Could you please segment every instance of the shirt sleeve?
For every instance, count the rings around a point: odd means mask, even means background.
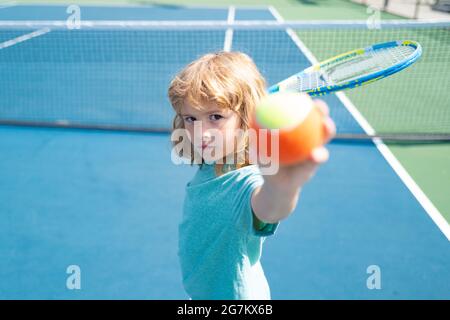
[[[251,204],[252,195],[256,188],[260,187],[263,183],[263,179],[261,175],[252,171],[251,173],[245,176],[237,186],[239,186],[238,194],[236,203],[236,210],[238,227],[242,228],[247,233],[255,236],[266,237],[274,234],[278,226],[278,223],[265,223],[263,222],[259,224],[258,229],[255,229],[254,224],[254,213]]]

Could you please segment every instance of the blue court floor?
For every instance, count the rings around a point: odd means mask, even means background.
[[[170,155],[171,147],[169,134],[144,134],[64,129],[28,128],[0,126],[0,299],[185,299],[177,257],[177,230],[180,219],[185,185],[195,172],[195,167],[173,165]],[[304,189],[295,213],[281,224],[276,234],[265,242],[262,263],[275,299],[450,299],[450,250],[449,241],[376,146],[372,143],[333,142],[329,146],[331,158]],[[83,102],[82,97],[76,97],[77,89],[83,88],[83,97],[97,90],[99,105],[106,99],[109,105],[116,103],[104,89],[121,90],[121,83],[112,81],[90,90],[73,77],[84,73],[75,65],[50,67],[54,61],[43,60],[33,75],[45,73],[44,80],[33,82],[34,90],[27,93],[26,70],[11,62],[19,55],[33,63],[39,49],[51,55],[52,46],[70,44],[57,34],[51,32],[11,47],[0,49],[0,69],[11,78],[16,76],[16,86],[0,93],[0,115],[4,117],[19,116],[35,103],[37,115],[41,111],[36,107],[51,99],[64,99],[64,79],[72,79],[71,101]],[[228,9],[195,8],[158,6],[109,8],[89,6],[81,8],[84,18],[89,20],[138,19],[173,20],[227,20]],[[270,63],[255,44],[247,44],[248,35],[242,31],[234,33],[232,49],[245,51],[252,56],[270,85],[307,66],[310,61],[283,30],[272,35],[285,44],[277,50],[287,50],[293,59],[282,66]],[[167,107],[166,90],[168,81],[183,64],[210,50],[220,50],[223,45],[223,33],[202,42],[202,35],[192,34],[200,40],[185,55],[169,57],[157,81],[142,71],[142,80],[159,89],[133,98],[132,104],[154,103]],[[0,10],[0,20],[58,20],[67,18],[66,6],[13,6]],[[236,9],[235,20],[276,19],[268,9]],[[81,290],[70,290],[66,288],[67,268],[70,264],[81,267]],[[170,112],[156,119],[137,108],[128,122],[151,121],[165,123],[170,120]],[[381,289],[369,290],[367,269],[375,265],[381,272]],[[347,112],[341,100],[334,95],[326,98],[333,115]],[[3,97],[19,95],[16,112],[10,113]],[[361,132],[358,122],[345,122],[346,131]],[[18,35],[0,32],[0,43]],[[145,65],[144,71],[151,71],[161,57],[155,56],[153,63]],[[64,116],[77,119],[78,115],[75,106]],[[113,122],[120,119],[119,111],[108,120]],[[124,70],[139,70],[134,66],[125,64]],[[80,43],[90,35],[79,33]],[[115,68],[99,70],[108,74]]]

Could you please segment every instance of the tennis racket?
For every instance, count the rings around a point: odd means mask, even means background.
[[[371,46],[350,51],[318,63],[288,78],[269,88],[269,93],[281,91],[290,91],[305,92],[312,96],[319,96],[342,90],[356,87],[377,81],[396,73],[406,68],[418,60],[422,53],[422,49],[419,43],[408,40],[403,41],[394,41],[376,44]]]

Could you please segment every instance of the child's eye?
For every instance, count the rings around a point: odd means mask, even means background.
[[[189,116],[187,117],[186,118],[185,116],[184,121],[188,123],[192,123],[197,120],[193,117]]]
[[[210,120],[215,121],[217,121],[223,118],[223,116],[219,114],[214,114],[210,115]]]

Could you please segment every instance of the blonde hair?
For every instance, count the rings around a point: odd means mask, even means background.
[[[173,120],[173,129],[184,129],[184,122],[180,114],[182,106],[186,103],[200,110],[208,103],[213,103],[220,108],[228,108],[237,113],[240,119],[241,129],[245,130],[249,128],[251,117],[257,103],[266,93],[266,83],[252,59],[246,54],[239,52],[217,52],[207,54],[192,62],[177,74],[171,82],[168,91],[169,100],[176,114]],[[248,152],[248,141],[245,145],[246,155]],[[220,172],[223,168],[216,168],[216,172]],[[191,152],[191,164],[194,157]],[[248,165],[248,160],[242,166]],[[175,148],[178,143],[174,142]]]

